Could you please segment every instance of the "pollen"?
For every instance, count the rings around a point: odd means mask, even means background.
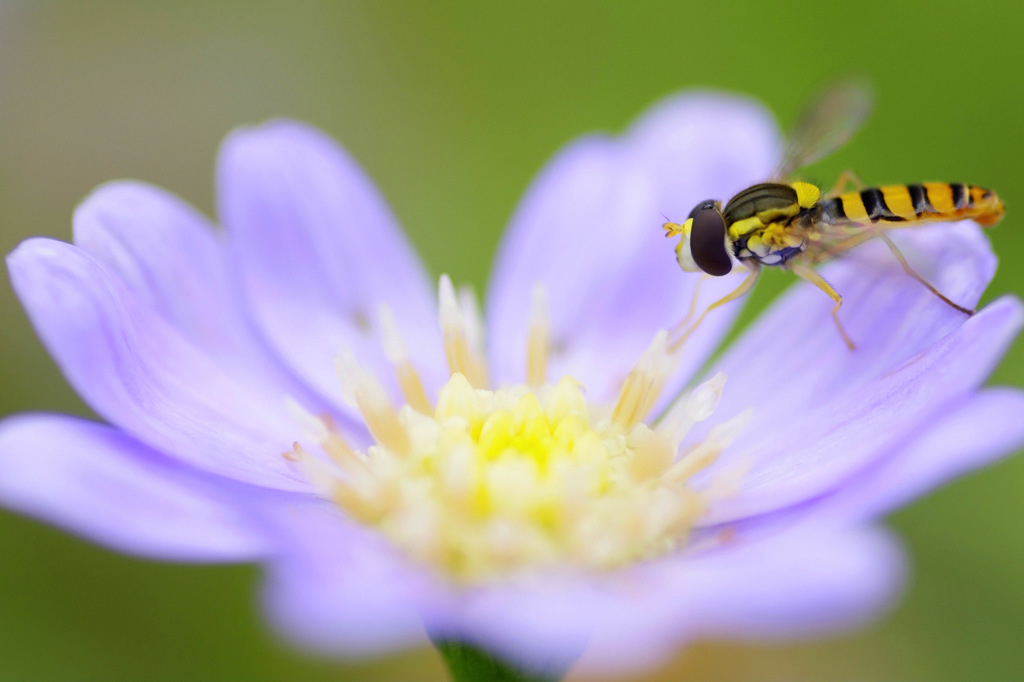
[[[407,355],[390,310],[382,310],[377,324],[403,400],[392,402],[382,382],[345,350],[338,355],[337,370],[352,405],[358,410],[375,442],[363,451],[352,448],[330,421],[307,412],[293,399],[287,403],[309,446],[298,443],[287,454],[318,492],[348,516],[386,535],[400,550],[455,581],[475,583],[559,567],[601,571],[652,558],[684,545],[716,494],[714,488],[696,489],[692,477],[709,466],[742,428],[743,417],[717,425],[705,440],[680,449],[693,425],[712,416],[726,381],[721,374],[676,399],[656,422],[649,419],[677,362],[661,331],[624,380],[617,400],[608,404],[588,403],[584,386],[568,375],[548,381],[549,336],[545,290],[538,285],[532,294],[526,353],[527,376],[517,385],[489,388],[480,320],[473,297],[465,291],[458,296],[446,276],[440,286],[440,320],[450,377],[431,401]]]

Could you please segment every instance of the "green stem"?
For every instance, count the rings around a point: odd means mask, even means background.
[[[558,682],[567,670],[535,672],[526,671],[498,658],[479,648],[459,641],[438,639],[433,642],[442,655],[453,681],[458,682]]]

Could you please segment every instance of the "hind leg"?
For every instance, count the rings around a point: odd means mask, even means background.
[[[898,248],[886,234],[879,230],[877,234],[886,244],[903,268],[906,273],[919,282],[935,295],[948,305],[957,310],[971,317],[976,311],[972,309],[965,308],[957,304],[944,295],[923,277],[913,269]]]

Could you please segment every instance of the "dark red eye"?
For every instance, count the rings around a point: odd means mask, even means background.
[[[691,256],[695,264],[706,273],[715,276],[723,276],[732,271],[732,261],[726,246],[726,227],[725,220],[721,212],[716,207],[698,209],[693,215],[689,242]]]

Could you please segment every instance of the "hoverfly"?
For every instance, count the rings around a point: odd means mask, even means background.
[[[747,293],[756,282],[762,265],[780,267],[817,286],[835,302],[831,315],[843,339],[852,351],[854,345],[837,317],[843,297],[812,268],[873,238],[882,239],[906,272],[950,306],[970,316],[974,311],[952,302],[914,270],[885,232],[891,229],[937,222],[970,219],[985,227],[997,224],[1004,215],[1004,205],[993,191],[969,184],[933,182],[865,188],[850,172],[843,173],[833,188],[823,195],[819,187],[808,182],[788,180],[795,170],[825,157],[847,142],[866,119],[871,108],[868,88],[854,82],[841,82],[824,91],[803,113],[788,140],[783,159],[769,181],[744,189],[723,205],[717,200],[700,201],[683,224],[665,223],[666,237],[682,235],[675,252],[681,269],[719,278],[733,271],[733,258],[748,269],[748,275],[734,291],[710,305],[684,333],[688,319],[678,324],[672,348],[679,348],[710,311]],[[843,192],[852,185],[856,190]]]

